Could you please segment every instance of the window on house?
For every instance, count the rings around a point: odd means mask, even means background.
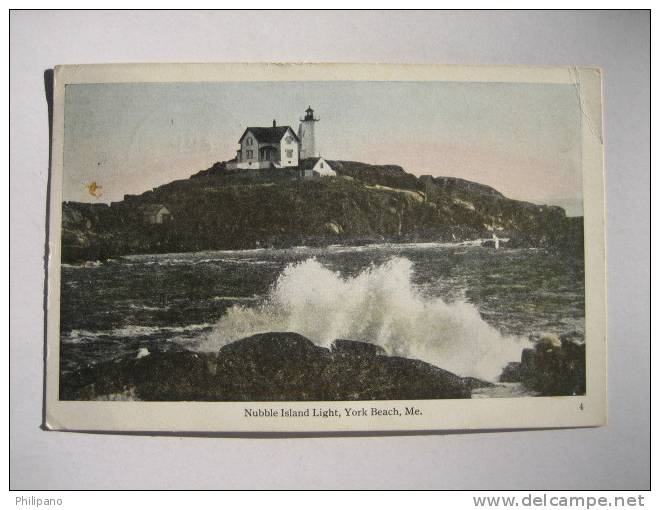
[[[320,168],[324,168],[324,165],[322,161],[320,164]]]
[[[245,151],[247,152],[246,156],[249,160],[250,159],[253,157],[253,152],[254,151],[250,150]]]
[[[246,145],[251,146],[253,142],[253,141],[249,136],[246,140]]]
[[[286,150],[286,155],[288,158],[292,158],[293,154],[293,150]]]

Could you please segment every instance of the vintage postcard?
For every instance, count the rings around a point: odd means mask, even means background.
[[[471,67],[424,65],[332,64],[135,64],[56,67],[55,71],[50,204],[46,406],[44,427],[60,430],[239,433],[501,429],[603,425],[606,421],[606,309],[601,72],[595,68]]]

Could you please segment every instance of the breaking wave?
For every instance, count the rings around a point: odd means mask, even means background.
[[[397,257],[377,266],[373,265],[353,277],[344,277],[323,266],[314,258],[286,266],[264,302],[256,306],[236,305],[230,308],[201,342],[198,348],[203,351],[213,351],[233,341],[258,333],[281,331],[298,332],[319,345],[327,347],[337,338],[366,341],[382,346],[388,354],[423,360],[460,375],[494,380],[508,362],[519,360],[521,351],[529,343],[526,339],[504,336],[482,319],[476,307],[466,302],[447,303],[439,298],[425,296],[412,284],[413,264],[407,258]]]

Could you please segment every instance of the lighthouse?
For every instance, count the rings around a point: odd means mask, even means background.
[[[310,105],[306,111],[305,109],[305,118],[300,119],[299,132],[299,137],[301,145],[300,152],[300,159],[304,159],[314,157],[316,156],[315,135],[315,123],[321,120],[314,117],[314,111]]]

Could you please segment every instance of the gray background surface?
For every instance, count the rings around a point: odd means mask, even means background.
[[[642,489],[650,487],[650,280],[650,88],[650,15],[646,12],[260,12],[13,12],[10,16],[11,97],[10,202],[10,318],[11,332],[10,449],[11,487],[15,489],[136,488],[560,488]],[[194,62],[305,61],[545,65],[594,65],[603,67],[607,197],[609,425],[595,429],[401,436],[265,439],[155,437],[44,432],[40,428],[42,409],[44,251],[48,165],[48,129],[43,72],[57,64],[124,62]]]

